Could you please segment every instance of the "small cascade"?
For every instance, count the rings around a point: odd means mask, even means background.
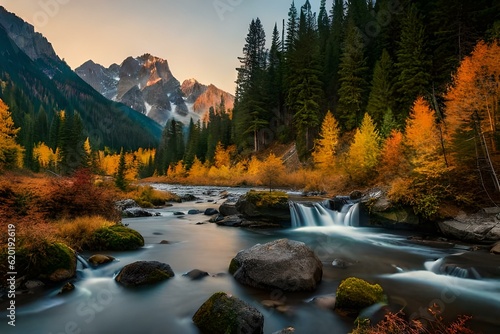
[[[344,203],[339,205],[337,201],[313,202],[290,202],[291,222],[292,228],[323,226],[359,226],[359,204],[354,202],[343,199]],[[332,204],[335,209],[331,209]]]
[[[78,253],[76,254],[77,260],[77,269],[79,270],[83,270],[89,268],[90,265],[89,264],[87,260],[79,254]]]
[[[478,272],[474,267],[464,268],[456,264],[452,263],[446,263],[446,258],[441,258],[435,261],[431,261],[424,263],[427,270],[439,275],[451,276],[453,277],[473,279],[481,279],[481,275]]]

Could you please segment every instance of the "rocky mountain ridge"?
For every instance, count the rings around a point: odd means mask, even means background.
[[[185,123],[189,122],[191,118],[195,120],[205,117],[211,107],[219,106],[223,99],[226,109],[232,109],[234,104],[234,96],[211,85],[206,86],[193,79],[186,80],[181,84],[173,75],[167,60],[146,53],[139,57],[128,57],[120,65],[113,64],[107,68],[90,60],[75,69],[76,73],[91,86],[105,97],[111,100],[120,102],[144,114],[163,125],[170,119],[174,118]]]

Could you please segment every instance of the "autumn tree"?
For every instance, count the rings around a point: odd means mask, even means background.
[[[405,141],[410,150],[409,158],[414,172],[424,176],[435,177],[439,176],[446,170],[446,163],[443,155],[439,130],[436,121],[435,111],[431,109],[428,103],[420,96],[415,102],[409,117],[406,122],[405,135]]]
[[[380,155],[380,160],[377,169],[378,174],[380,179],[386,182],[394,179],[398,177],[404,177],[408,172],[409,168],[405,154],[404,137],[403,133],[397,130],[392,130],[390,136],[385,139]]]
[[[340,132],[337,120],[334,118],[332,113],[328,111],[323,121],[321,128],[320,138],[316,142],[314,151],[312,155],[315,164],[321,169],[325,170],[334,166],[335,162],[335,155],[337,150],[337,146],[339,141],[339,132]]]
[[[285,168],[282,159],[278,157],[272,152],[262,163],[261,168],[259,175],[264,185],[268,186],[271,193],[272,190],[282,179],[285,173]]]
[[[345,164],[346,172],[355,183],[362,183],[368,181],[375,174],[379,156],[380,154],[380,135],[368,113],[365,113],[361,126],[356,131],[352,145],[351,145],[347,154]]]
[[[471,55],[463,60],[453,80],[453,84],[446,96],[446,112],[447,138],[451,144],[453,153],[453,163],[460,166],[461,170],[471,171],[477,168],[477,162],[485,161],[479,165],[480,172],[486,171],[485,176],[490,179],[496,190],[500,192],[500,184],[496,175],[494,157],[498,150],[499,131],[498,126],[500,122],[499,104],[500,96],[500,48],[499,41],[497,40],[490,44],[480,41]]]
[[[0,99],[0,168],[22,167],[23,155],[23,149],[20,145],[16,143],[16,137],[20,129],[15,127],[11,114],[7,105]]]

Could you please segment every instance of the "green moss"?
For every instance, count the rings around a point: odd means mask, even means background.
[[[257,191],[251,190],[245,195],[247,200],[258,208],[263,207],[270,207],[270,208],[274,207],[279,208],[284,207],[288,208],[288,196],[285,192],[275,191],[271,192]]]
[[[233,258],[230,263],[229,268],[229,273],[232,275],[234,275],[236,272],[241,266],[241,264],[235,259],[237,258]]]
[[[122,226],[117,225],[115,226],[101,228],[95,231],[91,239],[91,250],[104,250],[121,251],[134,250],[144,246],[144,239],[140,233],[132,229]]]
[[[237,333],[238,329],[238,316],[234,309],[234,300],[225,293],[223,292],[217,292],[210,297],[198,310],[193,317],[193,321],[200,329],[202,333]]]
[[[164,280],[171,278],[172,276],[167,273],[167,272],[157,269],[149,273],[147,281],[150,284],[163,281]]]
[[[76,267],[76,256],[73,250],[63,243],[57,243],[46,241],[39,242],[35,245],[32,243],[29,244],[29,248],[25,247],[23,240],[21,238],[16,251],[16,268],[19,276],[25,276],[31,279],[46,279],[58,269],[63,269],[71,271],[74,271]],[[6,252],[2,252],[2,258],[7,256]]]
[[[379,302],[383,302],[385,297],[382,287],[377,284],[371,284],[359,278],[350,277],[342,281],[337,290],[336,297],[336,303],[335,307],[341,311],[350,314],[356,315],[363,309]]]

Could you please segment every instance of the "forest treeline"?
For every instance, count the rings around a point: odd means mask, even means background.
[[[132,179],[155,175],[169,182],[275,185],[330,191],[339,191],[357,187],[384,186],[394,201],[413,206],[416,212],[428,217],[435,216],[441,203],[447,200],[466,205],[482,199],[493,200],[500,188],[496,172],[500,163],[498,126],[499,122],[500,64],[500,6],[496,1],[392,0],[367,1],[363,0],[334,0],[329,10],[323,0],[316,14],[307,0],[299,8],[293,1],[281,28],[275,24],[269,43],[260,18],[251,20],[237,71],[236,101],[233,110],[227,109],[222,97],[219,105],[212,107],[207,117],[187,126],[173,119],[166,124],[158,148],[120,153],[117,149],[99,148],[84,136],[78,114],[57,113],[49,126],[40,112],[34,125],[47,131],[48,142],[33,142],[33,166],[65,173],[79,166],[93,166],[95,173],[114,174],[120,169],[121,178]],[[301,163],[286,171],[273,151],[280,144],[287,145],[294,143]]]

